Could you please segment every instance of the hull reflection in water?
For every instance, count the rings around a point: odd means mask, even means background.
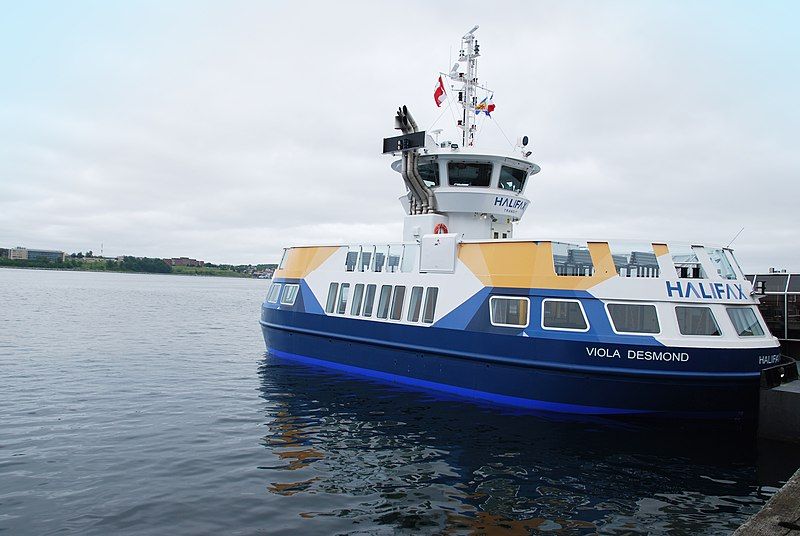
[[[798,462],[787,457],[775,476],[758,477],[757,451],[751,430],[729,425],[713,430],[706,424],[637,423],[567,415],[519,413],[448,398],[439,394],[359,379],[267,355],[260,371],[264,398],[268,403],[268,432],[263,441],[275,456],[276,463],[263,469],[285,472],[285,478],[268,483],[269,492],[287,497],[286,505],[308,521],[308,531],[323,533],[362,531],[371,534],[406,528],[446,534],[468,534],[484,531],[494,534],[522,534],[539,531],[574,534],[622,531],[629,533],[728,533],[758,509]]]

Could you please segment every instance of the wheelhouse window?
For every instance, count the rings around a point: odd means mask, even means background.
[[[492,170],[492,164],[486,163],[470,163],[450,162],[448,165],[448,178],[450,186],[466,186],[487,187],[490,185]]]
[[[492,325],[497,326],[523,328],[529,326],[529,306],[530,302],[528,298],[518,297],[492,296],[489,301],[490,311],[490,321]]]
[[[728,307],[727,312],[738,335],[742,337],[749,336],[764,336],[764,331],[754,311],[751,307]]]
[[[501,166],[499,182],[499,188],[519,193],[523,191],[527,176],[527,172],[523,170],[506,166]]]
[[[714,248],[707,248],[706,250],[713,266],[719,276],[724,279],[733,280],[738,278],[733,267],[724,253],[722,249]]]
[[[281,300],[281,304],[286,305],[294,305],[299,289],[299,285],[295,284],[286,284],[284,290],[283,295]]]
[[[382,285],[378,301],[377,318],[386,319],[388,315],[392,290],[392,285]]]
[[[434,323],[436,305],[438,296],[438,287],[428,287],[426,292],[424,309],[423,310],[423,323]]]
[[[337,311],[338,314],[345,314],[346,310],[347,301],[349,296],[350,283],[342,283],[341,288],[339,293],[339,297]]]
[[[560,276],[592,276],[594,273],[594,267],[592,258],[587,243],[572,243],[552,242],[553,261],[555,273]]]
[[[419,163],[417,168],[420,176],[427,187],[432,188],[438,187],[440,183],[438,162],[434,161],[430,162]]]
[[[270,289],[267,299],[268,303],[277,303],[280,293],[282,285],[278,283],[273,283]]]
[[[583,308],[580,302],[576,300],[566,300],[544,299],[542,309],[542,327],[546,329],[577,331],[588,331],[588,325]]]
[[[406,288],[405,286],[396,286],[395,285],[392,300],[390,319],[395,320],[400,320],[402,316],[402,312],[404,303],[404,299]]]
[[[329,286],[329,290],[327,298],[326,307],[326,313],[333,313],[335,309],[337,293],[338,293],[338,283],[332,282]]]
[[[413,322],[417,322],[419,321],[421,309],[423,292],[424,291],[423,287],[415,286],[411,291],[409,307],[407,316],[407,320]]]
[[[375,299],[376,291],[376,284],[370,284],[366,286],[366,290],[363,308],[363,317],[371,317],[373,313],[373,307]]]
[[[356,284],[354,288],[353,297],[351,307],[350,314],[355,316],[359,316],[361,312],[362,302],[364,291],[364,284]]]
[[[627,304],[611,303],[606,306],[615,331],[619,333],[631,333],[656,334],[660,332],[660,328],[656,308],[653,304]]]
[[[721,336],[721,332],[712,312],[709,307],[689,306],[677,306],[675,308],[680,332],[682,335],[699,336]]]

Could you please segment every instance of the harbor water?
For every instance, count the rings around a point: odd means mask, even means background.
[[[267,356],[257,319],[269,280],[0,269],[0,534],[498,534],[728,534],[762,506],[800,464],[800,453],[757,441],[747,424],[653,422],[523,413],[317,369]]]

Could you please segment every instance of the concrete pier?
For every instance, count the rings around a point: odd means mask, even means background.
[[[762,510],[750,518],[734,532],[734,536],[800,536],[800,470],[798,470],[782,488],[766,503]]]
[[[800,443],[800,379],[798,379],[798,363],[792,359],[784,356],[782,364],[766,369],[762,372],[759,406],[758,431],[759,437],[791,442]]]

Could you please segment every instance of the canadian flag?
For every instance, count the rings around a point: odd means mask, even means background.
[[[438,84],[437,84],[433,95],[438,108],[444,102],[446,98],[445,90],[441,76],[439,76],[438,80]]]

